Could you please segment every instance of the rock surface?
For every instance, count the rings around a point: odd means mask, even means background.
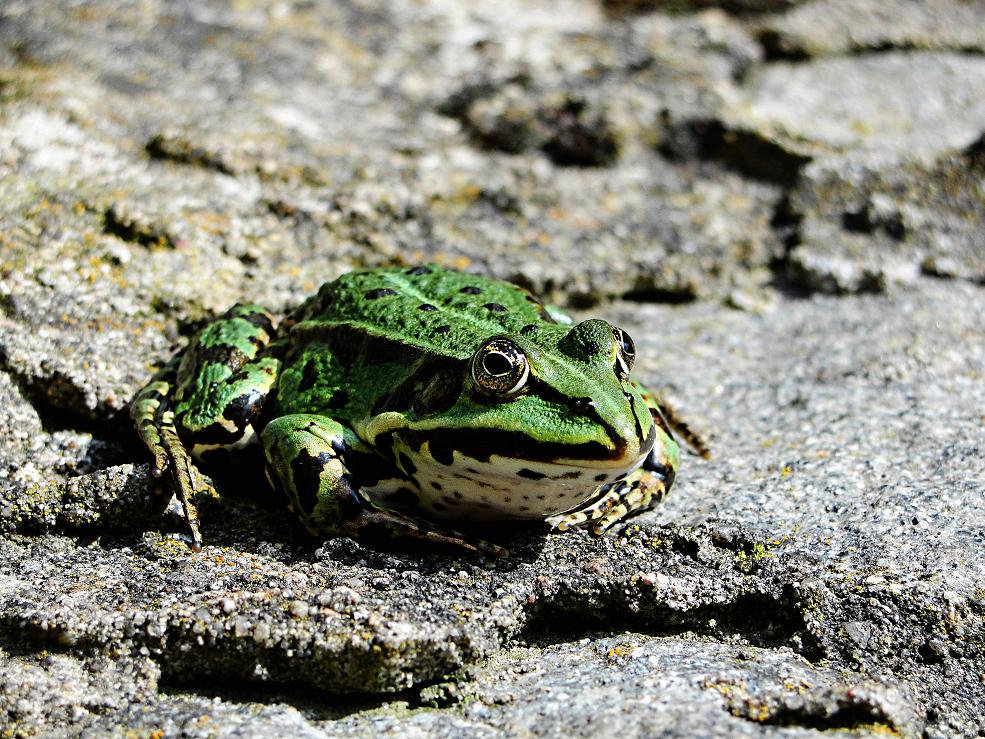
[[[420,3],[12,2],[0,6],[0,732],[13,736],[468,735],[815,736],[822,732],[938,737],[982,735],[985,698],[985,475],[985,66],[978,5],[960,2],[634,2],[520,3],[482,7],[442,0]],[[612,320],[637,339],[637,377],[659,388],[714,449],[711,462],[687,455],[673,495],[611,537],[492,529],[512,556],[492,563],[431,551],[374,552],[348,540],[314,541],[262,490],[229,488],[199,501],[207,547],[189,553],[127,424],[125,404],[150,373],[208,318],[243,298],[284,310],[348,268],[433,261],[516,280],[560,303]]]

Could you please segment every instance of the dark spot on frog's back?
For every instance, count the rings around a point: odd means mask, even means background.
[[[342,408],[349,403],[349,394],[342,390],[336,390],[326,404],[327,409],[336,410]]]
[[[297,502],[303,511],[311,514],[317,502],[321,474],[333,456],[328,452],[320,452],[316,457],[307,450],[302,448],[290,464],[294,485],[298,498]]]
[[[249,356],[237,348],[227,344],[216,344],[211,346],[200,349],[197,353],[197,358],[200,366],[206,363],[228,366],[234,372],[251,360]]]
[[[318,378],[317,365],[316,361],[312,359],[308,359],[305,364],[302,371],[302,375],[298,385],[298,392],[304,392],[310,390],[315,384]]]
[[[536,331],[538,327],[536,324],[527,324],[520,329],[520,333],[523,335],[528,335]]]
[[[266,395],[257,391],[251,391],[237,397],[227,405],[223,412],[223,417],[232,421],[241,430],[245,429],[248,423],[256,417],[262,409]]]
[[[450,332],[451,328],[450,325],[442,325],[435,328],[434,331],[437,334],[444,334]]]
[[[429,267],[425,266],[416,266],[406,270],[405,274],[413,276],[417,276],[428,275],[432,273],[432,271]]]
[[[418,306],[418,310],[428,312],[437,310],[436,306],[431,304],[425,303]]]
[[[505,306],[497,303],[488,303],[483,306],[487,309],[492,312],[504,312],[507,310]]]
[[[482,292],[481,288],[474,286],[467,286],[460,289],[460,293],[464,294],[473,295],[477,295]]]
[[[255,311],[243,317],[247,322],[256,327],[261,329],[266,332],[268,336],[272,335],[274,330],[270,317],[265,313],[259,311]]]
[[[400,451],[399,458],[400,466],[407,475],[411,477],[417,472],[416,466],[410,458],[404,453]]]
[[[414,491],[406,487],[402,487],[395,492],[387,496],[387,502],[400,509],[406,511],[413,511],[419,504],[419,497]]]
[[[390,288],[376,288],[365,292],[364,297],[368,300],[375,300],[384,297],[397,295],[396,291]]]

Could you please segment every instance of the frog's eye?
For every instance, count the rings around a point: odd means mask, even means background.
[[[492,339],[482,346],[473,357],[471,365],[471,374],[476,387],[486,394],[503,397],[515,394],[523,388],[529,376],[529,365],[525,354],[514,342],[507,339]]]
[[[628,333],[617,327],[613,327],[613,334],[617,349],[617,354],[615,366],[616,374],[621,378],[627,378],[632,370],[635,360],[635,343]]]

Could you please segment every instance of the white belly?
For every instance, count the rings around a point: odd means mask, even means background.
[[[540,519],[574,507],[588,498],[602,485],[620,478],[643,462],[643,457],[625,469],[578,467],[573,464],[549,463],[492,456],[487,463],[455,452],[452,464],[444,465],[431,460],[426,443],[418,453],[397,441],[393,449],[398,458],[403,455],[412,463],[413,471],[408,480],[384,480],[378,485],[363,491],[383,506],[413,507],[426,517],[479,521],[519,519]]]

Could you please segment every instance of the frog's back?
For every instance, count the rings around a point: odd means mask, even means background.
[[[433,266],[395,269],[382,269],[348,273],[324,286],[289,318],[290,343],[279,378],[274,415],[297,413],[322,414],[353,424],[387,409],[403,409],[414,400],[413,389],[426,378],[447,377],[449,393],[464,375],[464,364],[488,338],[501,334],[524,334],[553,321],[535,296],[515,285]]]
[[[364,333],[383,340],[391,340],[403,349],[414,348],[429,354],[465,359],[473,353],[481,342],[498,333],[518,333],[530,326],[552,321],[540,301],[523,288],[504,282],[462,273],[432,265],[412,268],[380,269],[348,273],[325,285],[306,307],[302,316],[306,331],[339,329]]]

